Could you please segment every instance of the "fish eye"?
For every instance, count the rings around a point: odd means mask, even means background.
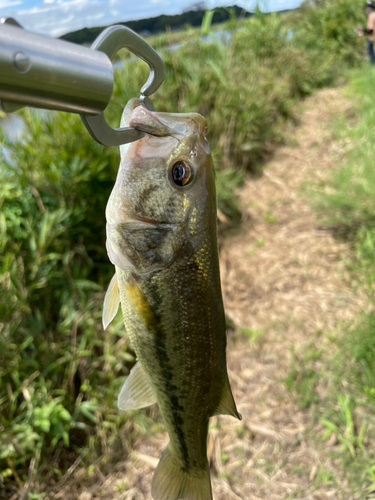
[[[190,183],[193,179],[193,171],[189,164],[186,161],[180,160],[173,165],[171,173],[173,182],[178,186],[183,187]]]

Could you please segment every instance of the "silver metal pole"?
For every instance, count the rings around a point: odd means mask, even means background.
[[[49,38],[26,31],[9,22],[0,25],[0,98],[4,110],[9,112],[18,109],[23,106],[29,106],[92,115],[96,115],[102,112],[108,104],[112,95],[114,78],[112,64],[109,57],[103,52],[80,46],[65,41]]]
[[[26,31],[12,18],[0,19],[0,107],[6,112],[13,112],[25,106],[79,113],[86,128],[96,141],[107,146],[116,146],[137,140],[143,137],[144,133],[132,127],[113,129],[107,125],[103,112],[110,100],[113,91],[114,75],[111,61],[120,49],[126,48],[149,64],[150,74],[140,91],[140,99],[150,109],[154,109],[149,96],[157,90],[163,81],[166,69],[163,60],[145,40],[125,26],[113,26],[104,30],[94,42],[91,48],[85,48],[62,40],[52,39]]]

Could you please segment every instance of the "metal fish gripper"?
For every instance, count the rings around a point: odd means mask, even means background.
[[[125,26],[119,25],[110,27],[103,31],[89,48],[84,47],[58,39],[53,39],[24,30],[13,18],[2,18],[0,22],[0,100],[2,109],[7,113],[19,110],[25,106],[76,113],[80,114],[83,122],[92,137],[98,142],[106,146],[116,146],[134,141],[143,137],[144,133],[131,127],[112,129],[106,122],[103,112],[110,100],[113,92],[114,76],[112,61],[119,50],[125,48],[146,62],[150,69],[148,80],[140,90],[140,98],[149,109],[153,109],[149,96],[155,92],[164,80],[165,72],[164,62],[154,49],[141,37]]]

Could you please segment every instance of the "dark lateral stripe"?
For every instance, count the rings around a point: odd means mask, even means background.
[[[126,289],[140,317],[149,331],[155,335],[154,346],[156,356],[160,364],[161,372],[164,385],[164,393],[168,399],[168,411],[172,414],[173,430],[177,434],[181,455],[186,468],[188,465],[188,451],[182,426],[184,422],[181,413],[185,409],[179,404],[178,389],[173,383],[173,378],[170,360],[167,352],[165,340],[165,334],[162,330],[160,320],[151,307],[147,299],[138,285],[134,276],[127,281]],[[159,304],[161,299],[155,286],[152,291],[154,303]]]
[[[157,359],[158,359],[164,384],[164,394],[167,396],[168,406],[167,410],[172,417],[173,430],[177,436],[179,444],[181,457],[183,459],[184,465],[187,469],[189,462],[189,458],[187,446],[184,433],[182,428],[184,421],[181,414],[185,409],[179,404],[178,389],[173,383],[173,377],[171,363],[168,354],[166,344],[166,334],[161,326],[161,322],[156,313],[155,318],[156,316],[159,326],[154,339],[154,347]],[[151,290],[153,302],[155,304],[161,304],[161,299],[157,285],[155,283]]]
[[[188,450],[182,426],[184,422],[181,413],[184,409],[179,403],[177,392],[177,388],[172,381],[172,371],[168,354],[166,348],[164,335],[158,335],[155,337],[154,346],[160,365],[165,388],[165,392],[168,396],[169,402],[168,408],[172,415],[172,420],[174,428],[174,431],[177,435],[180,448],[180,452],[186,468],[188,467]]]

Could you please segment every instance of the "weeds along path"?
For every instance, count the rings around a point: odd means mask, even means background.
[[[309,410],[301,409],[283,382],[296,362],[292,350],[301,350],[322,332],[335,329],[340,321],[349,319],[360,306],[346,284],[344,260],[350,254],[347,245],[334,239],[329,231],[323,230],[307,202],[302,188],[304,184],[324,178],[335,165],[333,158],[339,145],[332,137],[331,120],[336,115],[350,110],[350,102],[343,97],[339,89],[325,89],[305,101],[299,124],[290,132],[293,144],[278,149],[259,180],[249,179],[240,191],[244,219],[240,234],[225,239],[221,253],[222,283],[227,314],[237,327],[230,335],[228,345],[229,374],[238,408],[244,419],[240,422],[230,417],[216,417],[211,420],[208,450],[210,461],[215,500],[276,500],[296,498],[300,500],[352,499],[345,482],[328,454],[335,444],[312,438],[322,432],[319,426],[314,428]],[[168,440],[162,425],[156,424],[152,430],[142,430],[138,424],[129,422],[128,434],[136,426],[126,459],[118,457],[109,468],[112,472],[104,476],[99,469],[97,479],[91,487],[77,477],[52,498],[137,500],[151,500],[150,487],[152,472]],[[153,419],[161,420],[156,410],[151,409]],[[335,487],[327,478],[336,477]]]

